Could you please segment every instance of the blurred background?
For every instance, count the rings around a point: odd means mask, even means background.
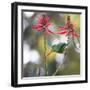
[[[49,16],[52,24],[53,25],[49,27],[49,29],[55,32],[59,32],[60,30],[56,27],[60,26],[64,26],[66,22],[66,21],[68,14],[71,18],[71,20],[75,27],[75,31],[80,34],[80,14],[65,13],[47,12],[37,12],[23,11],[22,16],[23,20],[22,18],[23,34],[22,33],[23,41],[23,55],[22,76],[25,77],[30,77],[45,76],[45,62],[44,53],[46,53],[46,56],[51,50],[51,46],[55,44],[58,44],[59,42],[63,42],[67,43],[67,37],[59,35],[49,34],[48,33],[46,39],[46,44],[44,44],[44,35],[42,31],[33,30],[32,27],[34,25],[38,23],[37,20],[38,17],[44,14]],[[46,58],[47,65],[47,69],[48,75],[46,76],[59,75],[79,75],[80,73],[80,55],[79,50],[78,50],[74,47],[72,43],[68,46],[68,47],[66,51],[66,55],[62,54],[64,53],[59,53],[53,52],[48,56]],[[75,42],[78,48],[78,42],[76,39]],[[46,46],[46,49],[44,49],[44,46]]]

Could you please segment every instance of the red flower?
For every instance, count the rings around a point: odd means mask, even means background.
[[[48,25],[49,26],[52,24],[48,21],[50,21],[50,18],[48,16],[44,15],[40,16],[37,20],[38,24],[37,24],[33,26],[32,27],[32,28],[37,30],[38,31],[42,31],[42,30],[46,32],[46,33],[50,33],[54,34],[54,31],[53,33],[50,29],[49,31]]]
[[[66,22],[65,26],[60,26],[59,29],[62,30],[63,30],[63,31],[56,33],[58,34],[67,35],[65,36],[70,35],[74,38],[75,36],[76,38],[80,37],[79,34],[76,33],[74,29],[74,27],[70,20],[70,16],[68,16],[67,20],[67,24]]]

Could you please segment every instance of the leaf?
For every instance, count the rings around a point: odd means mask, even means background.
[[[60,53],[64,53],[62,52],[66,49],[64,48],[68,45],[65,43],[60,43],[56,45],[54,45],[52,46],[52,50],[55,52]]]

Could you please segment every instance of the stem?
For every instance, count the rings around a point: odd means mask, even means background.
[[[46,55],[46,33],[44,31],[44,46],[45,52],[44,52],[45,64],[45,74],[47,77],[48,72],[47,74],[47,66]]]
[[[77,40],[79,44],[80,45],[80,41],[77,37]],[[81,46],[79,46],[79,47],[80,47]]]
[[[74,47],[78,49],[74,41],[74,37],[72,35],[71,39],[70,36],[69,38],[70,34],[68,34],[68,43],[73,42]],[[80,41],[78,40],[77,38],[78,42]]]
[[[55,76],[60,69],[61,65],[60,64],[52,76]]]
[[[54,76],[59,72],[57,71],[61,71],[63,67],[63,62],[61,65],[60,63],[58,67],[52,76]],[[64,58],[66,54],[65,55],[66,51],[65,50],[64,54]]]
[[[49,56],[52,52],[52,49],[51,51],[45,56]]]
[[[37,75],[40,76],[40,67],[38,67],[37,70]]]
[[[78,49],[74,41],[74,38],[72,38],[73,44],[76,49]],[[77,38],[78,42],[80,41],[78,40]],[[79,44],[80,44],[80,43],[79,42]]]

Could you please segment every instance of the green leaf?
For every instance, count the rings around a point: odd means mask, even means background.
[[[52,46],[52,50],[55,52],[60,53],[64,53],[62,52],[66,49],[64,48],[68,45],[65,43],[60,43],[56,45],[54,45]]]

